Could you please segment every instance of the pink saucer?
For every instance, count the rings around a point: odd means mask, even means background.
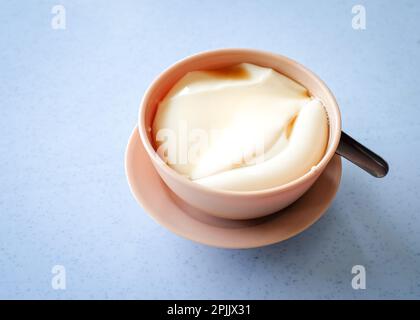
[[[340,156],[336,155],[332,158],[325,170],[312,187],[298,200],[287,208],[266,217],[250,220],[230,220],[214,217],[192,207],[176,196],[165,184],[155,170],[141,142],[137,126],[130,137],[126,151],[125,160],[126,173],[132,193],[140,205],[159,223],[176,234],[196,242],[216,247],[229,248],[251,248],[263,246],[279,242],[298,234],[307,228],[319,219],[330,205],[339,187],[342,169]]]

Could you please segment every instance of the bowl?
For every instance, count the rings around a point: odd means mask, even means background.
[[[196,54],[185,58],[175,63],[160,74],[152,83],[145,93],[141,102],[138,119],[138,127],[142,143],[154,167],[165,184],[178,196],[193,207],[204,211],[211,215],[223,218],[236,220],[257,218],[274,213],[290,205],[300,197],[314,184],[334,155],[340,141],[341,131],[341,117],[338,105],[332,93],[323,81],[310,70],[298,63],[284,56],[268,52],[251,49],[219,49]],[[202,186],[181,175],[167,165],[159,156],[154,149],[151,129],[155,114],[159,103],[176,83],[187,73],[193,71],[219,69],[240,63],[249,63],[273,69],[296,81],[308,89],[311,94],[321,99],[325,107],[329,123],[329,139],[325,154],[316,166],[304,175],[288,183],[271,188],[255,191],[233,191],[214,189]]]

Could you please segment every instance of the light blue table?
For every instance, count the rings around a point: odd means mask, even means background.
[[[0,298],[170,298],[355,298],[420,298],[420,128],[419,81],[420,59],[420,3],[416,1],[294,1],[55,1],[19,1],[1,1],[0,11]],[[204,50],[222,47],[253,47],[284,54],[305,64],[329,84],[341,105],[344,129],[388,160],[392,169],[385,179],[375,179],[344,161],[342,184],[333,205],[322,219],[304,233],[277,245],[251,250],[226,250],[211,248],[182,239],[155,223],[137,204],[130,193],[124,171],[124,152],[128,138],[135,124],[139,102],[147,86],[161,70],[184,56]],[[367,29],[360,31],[352,29],[352,6],[361,3],[366,7]],[[367,274],[367,290],[353,290],[351,268],[359,264],[365,266]],[[51,267],[62,264],[66,271],[66,290],[53,290]],[[51,9],[57,3],[66,8],[66,29],[53,29]]]

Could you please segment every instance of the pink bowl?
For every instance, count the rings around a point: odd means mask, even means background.
[[[174,64],[158,76],[146,92],[141,103],[139,115],[139,131],[142,142],[155,168],[162,179],[171,190],[187,203],[212,215],[229,219],[248,219],[261,217],[282,209],[294,202],[308,190],[318,178],[334,155],[340,140],[341,130],[341,120],[340,111],[334,96],[322,80],[309,70],[298,63],[283,56],[267,52],[250,49],[221,49],[201,53],[188,57]],[[329,123],[329,141],[325,155],[317,165],[309,172],[292,182],[269,189],[241,192],[212,189],[205,187],[193,182],[179,174],[168,166],[157,154],[152,146],[151,128],[158,104],[179,79],[191,71],[217,69],[245,62],[271,68],[293,79],[308,89],[310,93],[323,101],[328,115]]]

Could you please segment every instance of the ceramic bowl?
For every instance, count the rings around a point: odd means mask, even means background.
[[[258,218],[273,213],[286,207],[303,195],[314,183],[325,169],[334,155],[340,140],[341,130],[341,119],[339,107],[332,93],[323,81],[306,67],[286,57],[268,52],[250,49],[221,49],[201,53],[190,56],[174,64],[160,74],[153,82],[147,90],[142,100],[139,113],[138,122],[139,131],[142,143],[154,167],[167,186],[178,196],[192,206],[217,217],[229,219],[249,219]],[[273,188],[255,191],[229,191],[207,188],[191,181],[168,166],[156,153],[152,143],[151,129],[154,117],[159,103],[180,78],[190,71],[218,69],[240,63],[249,63],[271,68],[283,74],[299,83],[308,89],[310,93],[323,101],[329,119],[329,139],[326,151],[320,162],[304,175],[293,181]]]

